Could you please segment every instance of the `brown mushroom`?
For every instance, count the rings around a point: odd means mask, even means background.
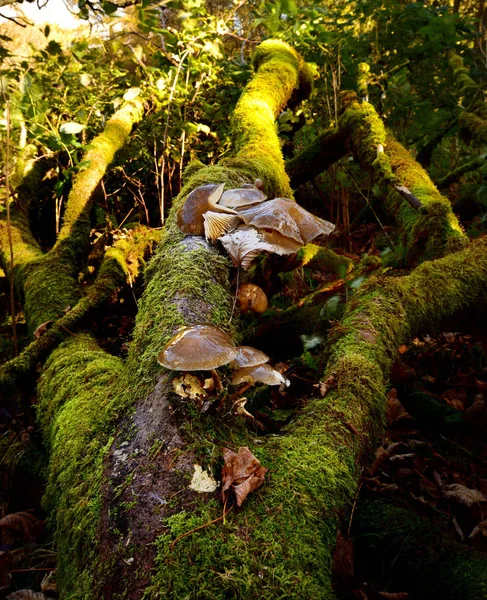
[[[290,381],[274,368],[267,364],[261,364],[256,366],[242,368],[235,372],[230,383],[233,385],[238,385],[245,382],[253,383],[257,382],[261,382],[268,385],[279,385],[284,384],[289,387]]]
[[[269,357],[263,352],[255,348],[248,346],[237,346],[237,354],[234,360],[230,364],[230,368],[239,368],[255,366],[269,362]]]
[[[239,215],[243,218],[244,222],[259,229],[268,229],[279,232],[283,235],[296,241],[303,245],[322,234],[327,235],[334,230],[334,225],[310,213],[295,202],[286,198],[276,198],[263,203],[239,210]]]
[[[237,354],[237,349],[229,335],[219,328],[208,324],[201,324],[189,327],[185,327],[180,331],[167,343],[158,356],[158,362],[167,369],[183,371],[195,371],[206,370],[210,371],[215,382],[216,391],[222,391],[221,381],[215,369],[233,360]]]
[[[267,197],[262,191],[252,186],[234,189],[225,190],[217,203],[221,206],[235,208],[248,206],[263,202]]]
[[[182,232],[191,235],[204,235],[204,220],[203,216],[207,211],[211,211],[232,214],[237,214],[235,210],[217,204],[223,192],[224,184],[207,184],[197,188],[190,193],[177,213],[177,225]]]
[[[239,286],[236,301],[237,301],[237,305],[241,313],[245,313],[251,310],[252,312],[261,313],[265,312],[268,306],[268,301],[265,293],[258,285],[251,283],[245,283]]]

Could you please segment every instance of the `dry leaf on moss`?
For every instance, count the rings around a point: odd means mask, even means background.
[[[223,449],[224,465],[222,472],[222,498],[225,505],[227,503],[229,492],[233,490],[236,500],[237,506],[241,506],[247,495],[262,485],[266,473],[268,469],[262,466],[260,462],[251,452],[248,447],[240,447],[237,453],[225,448]]]

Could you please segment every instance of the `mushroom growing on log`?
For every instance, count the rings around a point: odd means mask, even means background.
[[[167,369],[183,371],[199,371],[206,370],[210,371],[215,383],[215,389],[219,392],[223,389],[219,375],[216,371],[217,367],[227,364],[237,356],[237,349],[229,335],[216,326],[202,324],[189,327],[185,327],[170,340],[158,355],[158,362]]]

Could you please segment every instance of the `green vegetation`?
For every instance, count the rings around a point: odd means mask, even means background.
[[[34,476],[44,481],[42,506],[56,550],[60,598],[74,600],[105,598],[334,598],[332,565],[337,529],[355,499],[363,464],[370,458],[384,429],[389,379],[400,346],[465,310],[481,315],[487,286],[485,152],[487,114],[484,101],[485,61],[474,36],[485,37],[484,18],[467,3],[400,3],[382,0],[306,4],[289,1],[231,5],[191,0],[140,3],[116,15],[117,1],[95,4],[79,0],[80,17],[118,25],[101,38],[63,35],[49,27],[28,46],[11,24],[0,38],[3,169],[0,221],[0,391],[6,397],[0,475],[14,478],[32,451]],[[260,255],[248,271],[234,267],[220,244],[180,233],[175,217],[193,189],[212,182],[228,189],[256,185],[270,198],[288,197],[337,227],[332,236],[313,240],[291,256]],[[182,326],[211,322],[228,332],[236,343],[260,346],[291,379],[291,387],[230,387],[231,366],[220,367],[225,389],[219,396],[212,393],[208,372],[193,373],[201,396],[194,400],[174,390],[174,373],[158,365],[157,353]],[[189,486],[196,464],[218,481],[222,476],[222,449],[248,446],[269,472],[240,508],[220,503],[220,491],[201,494]],[[237,291],[243,281],[264,287],[270,306],[262,315],[238,308]],[[448,563],[449,587],[481,598],[485,583],[462,583],[460,567],[471,553],[461,551]],[[363,512],[365,537],[384,516],[374,508]],[[1,516],[27,509],[0,495]],[[19,353],[13,346],[11,304],[18,319]],[[438,597],[449,597],[429,583],[435,571],[420,574]],[[259,235],[277,235],[265,227]]]

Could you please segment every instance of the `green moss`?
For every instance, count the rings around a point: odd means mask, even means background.
[[[96,596],[92,576],[79,565],[95,563],[97,545],[97,528],[100,520],[103,459],[112,444],[111,433],[118,418],[125,408],[118,386],[123,378],[123,365],[120,360],[101,351],[90,335],[79,334],[69,339],[53,352],[46,365],[39,385],[38,406],[38,418],[50,455],[49,471],[44,504],[50,515],[58,548],[58,580],[65,598],[91,598]]]
[[[469,139],[474,141],[479,144],[485,144],[487,141],[487,119],[480,116],[472,112],[463,112],[459,119],[459,124],[465,136]]]
[[[465,247],[467,239],[452,210],[449,200],[440,194],[426,172],[402,145],[397,142],[391,134],[386,132],[384,125],[372,105],[365,102],[360,105],[352,94],[348,93],[344,98],[345,109],[339,127],[349,132],[352,149],[363,167],[373,172],[378,179],[392,186],[386,200],[386,207],[390,213],[394,214],[400,226],[401,243],[406,247],[406,259],[412,263],[441,256],[447,253]],[[407,187],[423,206],[419,211],[411,207],[394,188],[395,184]]]
[[[370,70],[370,66],[366,63],[361,62],[359,65],[358,69],[357,86],[358,96],[364,100],[368,101],[368,87]]]
[[[465,98],[468,102],[479,90],[479,85],[471,78],[469,69],[465,67],[463,58],[453,51],[449,53],[449,65],[452,70],[452,72],[457,90],[460,96]]]
[[[333,250],[310,243],[301,248],[297,254],[297,260],[301,266],[305,266],[312,269],[328,272],[336,273],[339,277],[343,277],[353,269],[353,261],[345,256],[336,254]]]

